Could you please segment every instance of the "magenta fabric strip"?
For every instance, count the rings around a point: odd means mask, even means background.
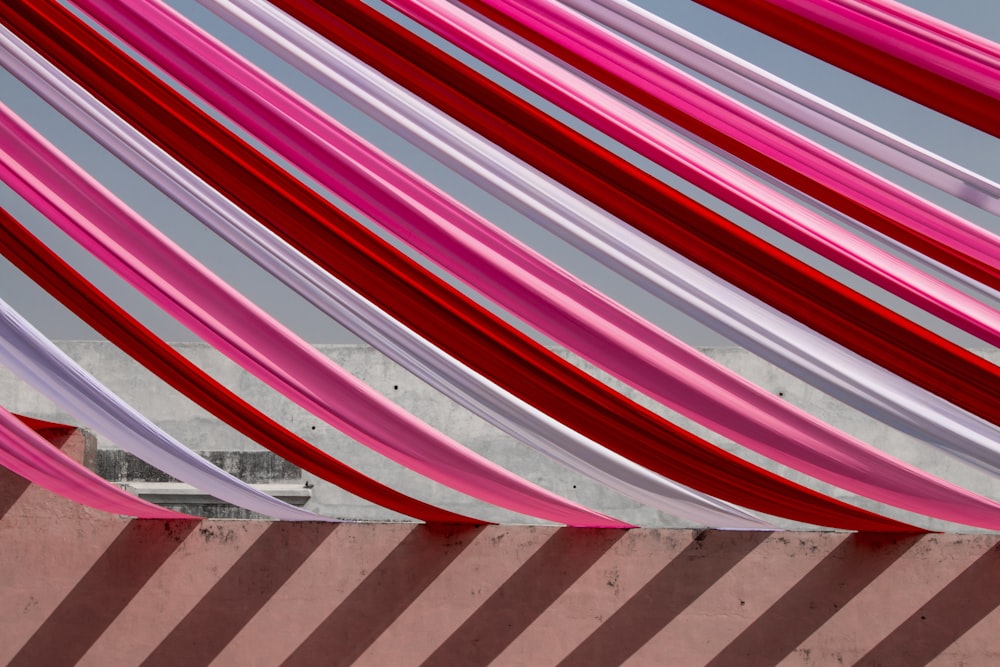
[[[166,509],[143,500],[120,489],[70,458],[0,405],[0,464],[29,481],[70,500],[110,513],[149,519],[189,519],[193,517]]]
[[[274,389],[360,442],[415,471],[473,497],[524,514],[574,526],[628,527],[623,523],[587,509],[536,486],[447,438],[357,380],[227,285],[58,153],[48,142],[0,106],[0,173],[8,184],[70,236],[179,321]]]
[[[1000,185],[921,146],[902,138],[735,55],[673,24],[665,18],[639,7],[629,0],[562,0],[562,4],[570,6],[648,48],[654,53],[680,64],[841,143],[972,205],[1000,216]]]
[[[711,87],[620,37],[550,0],[524,0],[515,4],[482,0],[553,42],[695,120],[737,141],[850,200],[885,217],[885,224],[916,231],[935,241],[991,266],[1000,265],[1000,237],[927,200],[843,157]]]
[[[953,48],[912,31],[905,30],[868,13],[857,11],[848,3],[831,0],[768,0],[773,4],[855,39],[862,43],[972,89],[1000,100],[1000,63],[990,58],[970,57],[960,43]],[[919,27],[925,24],[915,12],[907,16],[911,24]]]
[[[744,445],[816,477],[871,498],[920,513],[965,522],[1000,524],[1000,505],[930,476],[846,435],[758,389],[720,366],[714,365],[533,252],[368,145],[159,2],[98,2],[82,0],[76,3],[153,61],[324,185],[451,272],[563,344],[624,381]]]
[[[444,0],[385,0],[390,5],[432,29],[476,57],[660,165],[810,249],[834,261],[875,284],[991,344],[1000,344],[1000,313],[956,289],[932,277],[850,233],[686,141],[632,108],[545,58],[530,51]]]
[[[840,4],[855,11],[865,13],[898,29],[908,31],[941,46],[954,50],[968,57],[1000,67],[1000,44],[960,28],[952,24],[893,0],[840,0]]]

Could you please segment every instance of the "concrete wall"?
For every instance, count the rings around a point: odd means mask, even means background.
[[[1000,665],[1000,535],[881,536],[823,532],[736,532],[648,529],[601,531],[538,526],[450,527],[377,523],[332,525],[257,521],[140,521],[103,514],[63,500],[0,469],[0,663],[17,666],[212,665],[513,666],[705,665],[751,667],[759,665]],[[82,437],[64,439],[64,451],[80,456]]]
[[[642,506],[575,475],[515,441],[437,393],[379,353],[365,346],[318,346],[342,367],[435,427],[500,464],[545,487],[613,515],[646,527],[693,527],[683,521]],[[488,507],[417,476],[361,446],[284,399],[204,344],[179,344],[178,348],[206,371],[296,433],[361,471],[423,500],[490,521],[538,524],[537,520]],[[711,357],[777,395],[861,439],[948,480],[991,497],[1000,497],[997,480],[859,413],[738,348],[711,348],[704,350]],[[205,452],[256,450],[256,446],[170,389],[107,342],[69,342],[60,344],[70,355],[155,422],[193,448]],[[936,530],[970,530],[942,522],[926,520],[861,499],[777,466],[682,418],[677,417],[596,371],[597,375],[641,403],[673,418],[694,432],[767,468],[778,469],[793,479],[856,504]],[[300,481],[314,486],[307,508],[344,519],[406,520],[305,474]],[[20,413],[55,421],[75,422],[0,368],[0,404]],[[782,527],[801,529],[810,527],[781,522]],[[101,448],[115,447],[115,443],[100,440]],[[1000,363],[1000,354],[992,350],[992,360]]]

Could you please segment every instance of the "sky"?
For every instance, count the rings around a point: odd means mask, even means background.
[[[170,4],[328,112],[332,116],[511,233],[605,293],[690,344],[704,346],[730,344],[724,338],[659,301],[537,227],[311,81],[193,1],[169,0]],[[638,4],[768,70],[867,119],[994,180],[1000,181],[1000,141],[838,70],[690,2],[646,0]],[[0,99],[84,168],[94,177],[240,291],[307,340],[316,343],[350,343],[358,340],[226,245],[82,133],[7,72],[0,70]],[[0,203],[82,273],[162,337],[172,342],[197,339],[88,255],[5,186],[0,183]],[[985,345],[918,311],[824,261],[583,126],[485,67],[466,58],[472,64],[656,175],[720,213],[868,295],[966,346]],[[0,296],[53,340],[92,340],[102,338],[0,257]],[[1000,3],[977,0],[910,0],[907,4],[996,41],[1000,41]],[[806,133],[902,185],[1000,234],[1000,220],[816,136]],[[458,52],[375,0],[369,2],[438,44]]]

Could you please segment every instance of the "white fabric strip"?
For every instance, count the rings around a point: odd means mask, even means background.
[[[557,422],[461,364],[417,336],[280,239],[137,132],[0,25],[0,63],[82,129],[215,232],[309,302],[441,392],[515,438],[569,468],[633,500],[669,514],[717,528],[742,529],[768,529],[774,526],[735,506],[666,479],[606,449]]]
[[[871,416],[991,472],[1000,472],[1000,429],[855,354],[757,300],[649,238],[497,148],[273,7],[254,0],[201,0],[206,4],[353,104],[538,223],[653,294],[779,366]]]
[[[274,518],[298,521],[334,521],[293,506],[267,495],[227,473],[192,451],[163,431],[109,390],[34,328],[5,302],[0,299],[0,364],[79,421],[156,468],[225,502]]]
[[[721,161],[736,165],[790,198],[815,209],[860,236],[890,248],[904,260],[955,284],[972,297],[989,303],[989,307],[995,310],[1000,306],[1000,291],[932,258],[927,256],[903,243],[844,214],[823,202],[817,200],[743,160],[726,152],[709,141],[666,119],[658,118],[663,125]],[[517,35],[504,31],[513,39],[518,40],[522,47],[534,53],[537,57],[551,59],[551,55]],[[617,91],[598,83],[603,91],[623,104],[633,106],[633,101]],[[1000,186],[976,174],[969,173],[982,183],[987,184],[1000,190]],[[968,195],[981,199],[983,193],[977,190],[980,194]],[[913,146],[918,151],[924,151],[919,146]],[[863,150],[858,146],[852,146],[858,150]],[[816,120],[819,125],[825,121]],[[820,130],[818,125],[814,129]]]
[[[637,41],[655,52],[672,59],[736,91],[844,144],[981,209],[1000,216],[1000,184],[937,155],[792,84],[626,0],[560,0],[565,4]]]
[[[665,56],[670,57],[782,113],[855,149],[991,213],[1000,214],[1000,189],[1000,185],[892,134],[772,75],[664,21],[669,39],[658,39],[648,36],[649,28],[632,17],[632,11],[653,21],[658,17],[630,4],[613,0],[596,0],[616,7],[593,6],[591,0],[571,0],[582,4],[577,9],[583,14],[600,21]],[[990,302],[995,310],[1000,302],[1000,291],[915,250],[904,243],[882,233],[801,192],[755,166],[729,154],[712,143],[665,119],[661,119],[665,125],[718,158],[736,164],[791,198],[816,208],[855,233],[890,248],[907,261],[946,278],[977,299]],[[719,51],[721,61],[733,58],[736,70],[743,78],[729,71],[735,81],[726,78],[714,61],[704,58],[702,53]],[[775,90],[788,86],[787,98],[776,100],[778,94],[757,84],[757,78],[773,81]],[[868,135],[855,130],[856,125],[871,129],[870,134],[881,136],[884,142],[876,147]],[[516,36],[511,36],[542,57],[550,57],[544,51]],[[626,104],[631,105],[632,101],[617,91],[605,88],[606,92]],[[817,115],[813,107],[829,107],[829,113]],[[799,98],[814,101],[812,106],[798,103]],[[926,173],[930,169],[939,175],[935,178]],[[752,77],[745,72],[756,72],[760,77]],[[622,13],[612,11],[620,5]],[[744,88],[738,87],[736,81],[743,82]],[[704,46],[700,50],[690,44]]]

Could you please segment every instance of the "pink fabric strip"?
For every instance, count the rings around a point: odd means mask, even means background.
[[[700,149],[606,93],[546,59],[522,48],[519,44],[443,0],[385,0],[390,5],[441,34],[461,48],[641,154],[806,247],[834,261],[875,284],[991,344],[1000,345],[1000,313],[859,238]],[[513,5],[503,4],[504,11]]]
[[[841,0],[843,5],[860,12],[866,12],[902,30],[908,30],[940,45],[960,52],[971,58],[979,59],[986,63],[1000,64],[1000,44],[893,0]]]
[[[629,0],[562,0],[562,4],[568,5],[647,47],[653,52],[687,67],[792,119],[972,205],[1000,216],[1000,185],[923,147],[906,140],[819,97],[673,24],[662,17],[639,7]]]
[[[770,395],[696,353],[590,288],[437,190],[346,130],[161,3],[148,0],[133,2],[79,0],[77,4],[153,61],[324,185],[451,272],[563,344],[624,381],[719,432],[774,459],[849,490],[912,511],[966,523],[972,520],[1000,526],[1000,505],[942,481],[839,432]]]
[[[16,191],[89,251],[183,324],[277,391],[360,442],[415,471],[473,497],[527,515],[576,526],[628,527],[623,523],[584,508],[520,478],[432,429],[347,373],[218,278],[55,150],[49,143],[0,105],[0,174]]]
[[[514,5],[493,0],[483,0],[560,46],[591,62],[695,120],[729,136],[789,168],[881,215],[897,227],[912,228],[939,243],[992,266],[1000,266],[1000,237],[860,166],[707,85],[666,62],[551,0],[524,0]]]
[[[1000,64],[995,60],[969,56],[960,43],[953,48],[911,30],[905,30],[868,12],[858,12],[851,4],[834,0],[768,0],[773,4],[905,61],[972,89],[1000,100]],[[908,15],[910,24],[919,27],[923,24],[916,13]]]
[[[128,493],[98,476],[69,457],[39,435],[11,413],[0,405],[0,464],[29,481],[70,500],[110,513],[150,519],[189,519],[193,517],[157,506]]]

